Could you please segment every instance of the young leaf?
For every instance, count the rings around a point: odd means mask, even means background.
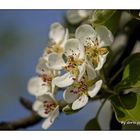
[[[97,118],[95,118],[91,119],[87,124],[86,123],[85,130],[101,130],[100,126],[98,122]]]
[[[118,92],[125,90],[125,89],[136,88],[140,86],[140,65],[139,67],[140,61],[140,53],[136,53],[138,54],[135,54],[129,57],[124,61],[123,66],[125,68],[124,70],[122,79],[120,83],[115,87]]]
[[[104,24],[109,18],[110,20],[110,17],[117,11],[113,10],[94,10],[92,17],[93,23],[94,24]]]
[[[112,105],[113,105],[113,109],[114,109],[117,120],[122,123],[127,123],[129,121],[136,122],[140,122],[140,94],[132,93],[128,93],[130,94],[120,95],[115,95],[111,97],[110,98]]]

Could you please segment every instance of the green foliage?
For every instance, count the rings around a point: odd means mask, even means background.
[[[113,10],[94,10],[92,17],[93,21],[93,24],[103,24],[108,20],[109,20],[112,15],[117,11]]]
[[[140,53],[137,53],[129,57],[124,61],[123,65],[124,69],[123,76],[121,81],[116,87],[116,91],[120,92],[121,91],[126,90],[124,89],[136,88],[140,86],[140,65],[139,67],[140,61]]]
[[[119,23],[120,19],[121,11],[111,10],[94,10],[92,17],[93,23],[93,25],[103,25],[107,26],[110,31],[114,34],[115,34],[118,28]]]
[[[140,125],[136,124],[133,124],[133,122],[129,122],[129,123],[122,125],[122,130],[140,130]]]
[[[118,121],[123,123],[123,122],[125,123],[130,121],[135,122],[140,122],[140,94],[138,93],[128,93],[130,94],[120,95],[115,95],[111,97],[110,98],[111,102],[113,106],[114,112],[115,110],[116,117]]]
[[[130,13],[135,19],[140,20],[140,10],[130,10]]]
[[[107,27],[108,27],[109,30],[115,35],[118,29],[120,20],[121,12],[122,11],[115,11],[111,17],[103,24]]]
[[[78,112],[79,111],[80,111],[80,109],[78,110],[72,110],[71,105],[66,105],[62,110],[66,115],[70,115]]]
[[[95,118],[91,119],[87,124],[86,123],[85,130],[101,130],[100,126],[98,122],[97,118]]]

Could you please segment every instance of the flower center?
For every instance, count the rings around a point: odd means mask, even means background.
[[[59,54],[63,53],[64,49],[58,44],[55,44],[52,48],[54,52],[55,52]]]
[[[76,77],[78,77],[79,71],[78,66],[82,65],[83,61],[82,59],[79,59],[79,55],[78,55],[75,57],[71,55],[72,56],[68,56],[67,59],[67,64],[64,68],[65,71],[70,72]]]
[[[44,82],[48,82],[46,83],[51,86],[52,78],[53,80],[53,75],[44,74],[40,76]]]
[[[86,94],[87,96],[88,92],[88,87],[92,86],[95,82],[96,81],[91,80],[89,81],[87,77],[88,76],[83,76],[83,78],[78,82],[79,81],[75,81],[74,85],[73,83],[73,89],[69,92],[73,92],[72,93],[81,95],[82,94]]]
[[[64,49],[59,45],[61,44],[53,44],[53,45],[46,48],[45,50],[47,54],[53,53],[54,52],[59,54],[63,53]]]
[[[85,46],[86,55],[88,60],[90,60],[95,67],[98,65],[99,61],[99,55],[103,55],[107,53],[108,52],[107,48],[99,47],[99,42],[97,38],[93,41],[93,40],[90,39],[92,38],[87,38],[86,43],[84,46]]]
[[[54,102],[50,101],[44,101],[43,104],[44,104],[44,108],[45,112],[43,113],[47,114],[54,110],[56,107],[57,106]]]

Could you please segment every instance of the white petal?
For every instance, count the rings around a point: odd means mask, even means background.
[[[96,78],[97,76],[96,72],[95,71],[95,70],[92,65],[87,62],[86,65],[86,69],[89,81],[90,80],[92,80]]]
[[[79,82],[80,80],[83,76],[85,73],[86,68],[86,64],[84,62],[82,65],[78,66],[79,71],[78,80]]]
[[[65,34],[65,30],[63,26],[59,23],[55,22],[57,23],[53,23],[51,26],[50,33],[49,34],[49,38],[55,41],[55,43],[60,43],[63,39]]]
[[[67,20],[72,24],[76,24],[80,23],[83,19],[83,16],[82,18],[78,11],[80,10],[68,10],[66,14],[67,14]]]
[[[97,26],[95,29],[95,30],[97,33],[99,37],[101,42],[100,43],[100,47],[106,46],[110,46],[113,42],[114,39],[112,34],[110,30],[109,30],[104,26]]]
[[[87,24],[86,24],[79,26],[76,30],[76,31],[75,35],[77,39],[79,39],[82,44],[84,45],[86,42],[87,38],[89,38],[89,36],[92,40],[95,39],[96,35],[96,33],[94,29],[92,28],[93,27]]]
[[[88,94],[91,98],[95,96],[96,96],[96,95],[99,91],[101,87],[103,82],[101,81],[103,80],[100,80],[96,82],[92,87],[88,88]]]
[[[44,82],[43,81],[40,77],[34,77],[30,79],[28,83],[28,89],[29,93],[35,96],[39,96],[43,94],[44,94],[50,90],[50,89],[46,83]]]
[[[96,71],[97,69],[97,71],[101,69],[106,61],[106,60],[108,53],[104,54],[106,55],[99,55],[99,61],[98,65],[95,69]]]
[[[48,101],[51,102],[49,101],[56,103],[57,103],[56,99],[54,98],[53,94],[48,92],[48,94],[45,94],[37,97],[37,100],[43,103],[44,101]]]
[[[59,115],[59,107],[57,107],[48,117],[43,123],[42,126],[43,129],[47,129],[53,124],[55,120]]]
[[[88,102],[88,96],[84,94],[80,96],[77,100],[73,102],[72,107],[73,110],[76,110],[81,108],[85,106]]]
[[[66,56],[72,56],[70,55],[77,56],[79,53],[80,55],[80,51],[79,48],[80,44],[78,39],[71,39],[67,40],[67,41],[65,45],[65,52]]]
[[[70,91],[74,88],[71,87],[67,88],[64,92],[63,96],[64,100],[68,103],[72,103],[80,96],[78,94],[74,94],[74,93]]]
[[[62,88],[64,87],[71,86],[69,85],[73,84],[74,81],[72,76],[70,72],[66,73],[64,75],[57,77],[52,80],[52,84]]]
[[[91,11],[92,10],[68,10],[67,13],[67,20],[72,24],[77,24],[81,22],[83,20],[88,16],[90,15]]]
[[[78,10],[78,14],[83,18],[86,18],[91,12],[91,10]]]
[[[39,74],[46,74],[49,70],[46,64],[47,61],[45,59],[41,58],[40,57],[39,62],[36,67],[36,72]]]
[[[37,102],[36,100],[34,104],[33,105],[33,110],[37,112],[41,117],[45,118],[49,115],[45,113],[44,107],[43,103],[37,100]]]
[[[52,53],[48,55],[48,66],[50,69],[57,70],[61,70],[65,65],[65,63],[61,55],[59,55],[55,53]]]
[[[68,40],[69,36],[69,32],[68,29],[66,29],[65,34],[63,40],[62,44],[61,42],[61,46],[63,49],[65,45],[67,40]]]

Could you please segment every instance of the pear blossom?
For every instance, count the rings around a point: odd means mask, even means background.
[[[64,52],[64,46],[66,42],[69,37],[68,29],[64,29],[64,28],[61,24],[57,23],[53,23],[51,26],[51,28],[49,34],[49,39],[50,43],[48,47],[47,46],[43,55],[44,56],[46,57],[47,63],[46,63],[48,67],[48,68],[56,70],[61,70],[62,68],[62,64],[61,66],[58,64],[60,63],[63,64],[64,64],[64,59],[63,61],[62,56]],[[57,60],[59,61],[59,63],[57,63],[54,62]]]
[[[92,11],[93,10],[86,10],[82,9],[84,10],[68,10],[66,14],[67,19],[69,23],[73,24],[77,24],[84,20],[91,15]]]
[[[88,97],[89,97],[93,98],[99,91],[102,85],[102,80],[96,80],[98,81],[92,80],[90,80],[86,77],[88,76],[83,76],[81,80],[79,82],[77,81],[74,82],[73,85],[72,85],[65,90],[63,96],[64,100],[69,104],[72,104],[72,109],[75,110],[79,109],[85,106],[88,102]]]
[[[37,96],[45,94],[48,92],[50,92],[54,93],[54,89],[51,88],[53,88],[52,86],[52,82],[53,78],[59,75],[60,73],[60,71],[52,70],[49,69],[46,64],[46,59],[45,61],[44,57],[41,57],[39,60],[39,62],[36,67],[36,71],[39,75],[40,76],[33,77],[29,80],[28,85],[28,89],[29,93],[31,93],[33,95]]]
[[[59,105],[56,99],[48,93],[49,94],[45,94],[37,97],[37,99],[33,105],[33,110],[37,112],[38,114],[39,115],[44,118],[45,118],[47,119],[43,122],[42,127],[44,129],[48,129],[54,122],[59,115]]]
[[[66,42],[65,47],[65,54],[64,52],[65,56],[65,65],[63,65],[65,73],[61,76],[59,76],[53,79],[53,84],[58,86],[59,87],[65,87],[71,85],[76,79],[80,80],[82,76],[83,76],[85,72],[86,66],[85,60],[84,47],[80,45],[80,43],[78,39],[70,39]],[[56,59],[56,63],[59,63],[60,66],[59,60],[57,61]]]
[[[28,88],[28,92],[32,95],[37,96],[42,95],[48,92],[50,92],[50,88],[48,84],[47,83],[43,81],[41,77],[36,77],[38,76],[34,77],[33,77],[29,80],[27,90]]]
[[[79,39],[80,42],[85,48],[86,57],[90,64],[92,64],[94,66],[95,70],[100,70],[105,62],[108,52],[107,46],[110,46],[112,44],[113,40],[113,36],[111,32],[106,27],[102,25],[95,27],[95,30],[91,25],[85,24],[84,24],[80,26],[76,29],[76,31],[75,35],[77,39]]]

